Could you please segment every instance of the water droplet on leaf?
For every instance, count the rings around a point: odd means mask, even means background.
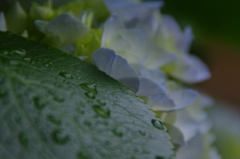
[[[113,129],[112,132],[113,134],[119,137],[122,137],[123,135],[123,133],[117,129]]]
[[[97,94],[96,85],[97,84],[87,84],[86,83],[78,85],[83,89],[89,92],[91,92],[95,94]]]
[[[59,129],[55,130],[51,133],[51,138],[53,141],[54,142],[58,144],[65,144],[69,141],[69,137],[65,134]]]
[[[27,146],[28,142],[28,138],[26,134],[27,133],[21,132],[20,132],[18,136],[18,140],[21,145],[23,146]]]
[[[91,107],[93,108],[93,109],[96,113],[97,114],[100,116],[107,118],[110,117],[110,110],[106,109],[108,108],[104,108],[101,106],[96,105]]]
[[[68,73],[64,72],[60,72],[59,75],[65,78],[70,79],[72,78],[72,75]]]
[[[91,99],[94,99],[95,97],[95,93],[89,92],[83,93],[86,94],[84,95]]]
[[[91,157],[87,155],[89,154],[82,152],[78,152],[76,155],[77,158],[80,159],[91,159]]]
[[[14,66],[15,65],[19,65],[19,62],[17,61],[11,60],[10,63],[10,65]]]
[[[163,130],[164,128],[161,121],[159,120],[152,119],[152,121],[151,121],[153,126],[158,129]]]
[[[60,125],[61,123],[61,122],[60,118],[57,117],[52,115],[47,115],[47,119],[51,122],[56,125]]]
[[[40,100],[38,97],[34,97],[33,100],[33,102],[36,108],[39,110],[43,109],[45,106],[45,104],[41,101]]]

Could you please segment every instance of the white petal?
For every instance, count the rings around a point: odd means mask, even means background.
[[[145,77],[140,77],[140,84],[138,92],[135,94],[138,96],[143,96],[158,95],[163,96],[161,95],[166,95],[166,91],[165,88],[153,81]]]
[[[0,12],[0,31],[7,31],[6,26],[5,18],[4,17],[4,13],[2,12]]]
[[[44,33],[48,35],[49,36],[57,36],[62,40],[63,44],[75,43],[78,40],[82,38],[89,32],[89,28],[82,23],[84,22],[82,22],[76,18],[75,18],[71,15],[67,13],[63,13],[61,14],[50,21],[48,23],[44,29]]]
[[[194,83],[201,82],[210,78],[210,73],[207,67],[200,59],[195,56],[191,55],[187,55],[184,60],[178,60],[175,64],[175,70],[171,72],[172,75],[177,78],[185,82],[190,83]]]
[[[196,101],[197,98],[199,94],[197,93],[199,92],[189,89],[182,89],[175,91],[171,91],[169,99],[170,97],[174,102],[176,106],[174,110],[181,109],[182,109],[190,105],[195,101]]]
[[[165,95],[155,95],[153,96],[148,96],[147,101],[148,105],[154,110],[157,111],[168,111],[173,110],[175,109],[175,105],[174,101],[167,96]]]
[[[34,23],[36,27],[40,32],[44,32],[44,30],[48,23],[47,21],[37,20],[35,20]]]
[[[147,61],[143,63],[143,65],[149,68],[155,69],[153,68],[159,68],[172,61],[178,60],[177,59],[177,57],[175,55],[163,48],[155,45],[152,42],[151,44],[147,44],[146,53],[147,51],[148,57],[149,57]]]
[[[167,128],[168,128],[168,130],[169,134],[173,141],[172,142],[181,146],[186,146],[187,144],[185,143],[184,138],[182,133],[178,128],[171,124],[165,123]]]
[[[161,7],[163,3],[161,2],[144,2],[140,3],[127,3],[119,5],[114,6],[110,8],[111,13],[117,13],[123,20],[125,22],[135,19],[136,20],[140,20],[145,18],[151,14],[155,11],[159,9],[160,5]]]
[[[203,137],[199,132],[197,135],[188,142],[188,146],[186,147],[182,147],[177,151],[176,155],[176,159],[201,159],[203,158],[204,150],[204,145],[203,141],[204,141]]]
[[[114,36],[118,33],[118,31],[124,28],[124,24],[122,20],[115,14],[112,14],[106,21],[104,24],[104,25],[101,41],[101,46],[109,47],[110,46]]]
[[[190,28],[189,26],[185,28],[182,39],[178,43],[179,46],[177,47],[179,48],[181,52],[186,53],[188,52],[192,42],[194,38],[194,35],[193,37],[191,26]]]
[[[140,81],[137,73],[134,68],[130,65],[128,64],[127,60],[120,56],[115,54],[116,53],[112,50],[107,48],[101,48],[92,53],[92,64],[93,64],[98,67],[98,69],[104,72],[110,76],[117,80],[121,83],[127,87],[135,93],[137,92],[139,87]]]

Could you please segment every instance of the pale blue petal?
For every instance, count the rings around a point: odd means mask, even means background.
[[[171,138],[172,138],[172,142],[175,144],[177,144],[181,146],[187,146],[186,141],[185,143],[183,135],[182,133],[178,128],[171,124],[167,123],[165,123],[167,128],[168,128],[168,132]]]
[[[125,4],[132,3],[136,2],[136,0],[104,0],[104,1],[106,5],[109,9],[117,7]]]
[[[113,37],[117,35],[119,30],[124,29],[124,24],[122,20],[115,14],[112,14],[106,21],[104,24],[104,25],[101,41],[101,46],[109,47],[111,45],[113,38]]]
[[[47,21],[37,20],[35,20],[34,23],[36,27],[39,31],[44,33],[44,30],[48,23]]]
[[[175,110],[175,105],[174,100],[170,99],[167,95],[161,95],[163,96],[157,95],[153,95],[155,96],[148,96],[147,101],[148,104],[153,110],[158,111],[168,111]]]
[[[167,50],[161,47],[157,46],[152,43],[151,44],[147,44],[147,46],[146,51],[149,57],[147,61],[143,63],[143,65],[149,68],[150,68],[154,69],[159,68],[172,61],[173,61],[177,60],[177,56],[173,54]]]
[[[198,92],[190,89],[181,89],[179,90],[170,91],[170,96],[169,98],[173,99],[176,106],[175,109],[172,110],[182,109],[190,105],[194,102],[195,102],[198,96],[199,96]]]
[[[177,151],[176,155],[176,159],[202,159],[204,154],[204,142],[203,144],[204,140],[203,135],[199,133],[198,133],[188,142],[188,146],[186,147],[182,147]]]
[[[144,96],[159,95],[159,96],[166,95],[166,91],[164,87],[162,87],[157,83],[145,77],[140,77],[140,85],[137,93],[135,94],[138,96]]]
[[[175,70],[174,70],[170,73],[175,77],[185,82],[190,83],[194,83],[201,82],[210,78],[211,75],[207,67],[198,57],[191,55],[187,55],[185,58],[180,60],[176,61],[175,66]]]
[[[98,69],[104,72],[110,76],[117,80],[121,83],[127,87],[135,93],[138,91],[140,82],[138,75],[134,68],[127,62],[127,60],[120,56],[115,54],[116,53],[112,50],[107,48],[101,48],[92,53],[92,64],[93,64],[98,67]]]
[[[149,69],[141,65],[139,65],[135,67],[139,72],[141,76],[148,78],[152,80],[160,85],[164,83],[165,79],[166,76],[164,72],[159,69]]]
[[[140,3],[127,3],[119,5],[114,6],[108,9],[112,12],[110,13],[115,13],[120,16],[123,20],[125,22],[127,22],[131,20],[140,20],[145,18],[150,15],[155,11],[159,9],[160,5],[161,7],[163,3],[161,2],[144,2]]]
[[[61,40],[63,44],[75,43],[78,40],[84,38],[89,31],[89,28],[82,22],[76,18],[75,18],[71,15],[67,13],[62,13],[50,21],[48,23],[44,29],[44,33],[49,36],[58,36]]]
[[[189,26],[184,29],[184,30],[182,39],[179,43],[178,49],[179,48],[181,52],[185,53],[189,51],[191,44],[194,38],[193,33],[192,35],[192,30],[190,26]]]
[[[3,12],[0,12],[0,31],[7,31],[6,26],[6,24]]]

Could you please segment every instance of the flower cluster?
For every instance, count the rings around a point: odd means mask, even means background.
[[[208,132],[212,125],[203,109],[212,104],[210,99],[200,94],[196,91],[182,86],[181,82],[192,84],[203,81],[209,78],[210,74],[205,64],[198,58],[188,53],[193,38],[191,27],[186,27],[183,31],[177,23],[171,16],[160,14],[159,9],[164,3],[158,1],[150,2],[139,2],[132,0],[114,0],[94,1],[80,0],[57,6],[53,6],[50,0],[42,4],[33,3],[27,11],[17,2],[6,12],[0,14],[0,30],[5,31],[7,30],[20,35],[42,42],[76,56],[91,63],[96,66],[101,70],[127,87],[146,102],[159,116],[165,123],[177,149],[177,159],[216,159],[220,158],[215,149],[211,147],[213,140],[209,140],[213,136]]]

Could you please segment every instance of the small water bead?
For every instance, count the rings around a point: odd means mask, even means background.
[[[141,136],[146,136],[146,133],[140,130],[139,133]]]
[[[52,139],[54,143],[61,144],[65,144],[69,141],[69,137],[64,133],[63,134],[62,130],[58,129],[56,130],[54,130],[51,134],[51,139]]]
[[[47,117],[48,121],[49,121],[54,124],[56,125],[60,125],[61,123],[61,122],[60,118],[53,115],[47,115]]]
[[[93,109],[96,113],[97,114],[102,117],[108,118],[109,116],[110,118],[110,110],[109,110],[106,108],[105,108],[101,106],[96,105],[92,106]]]
[[[19,65],[19,62],[17,61],[11,60],[10,63],[10,65],[15,66]]]
[[[22,49],[15,49],[9,52],[9,54],[11,54],[18,55],[22,57],[26,55],[26,51]]]
[[[106,103],[100,100],[97,100],[98,104],[103,106],[107,104]]]
[[[84,121],[84,125],[90,127],[92,126],[91,122],[87,121]]]
[[[78,152],[76,155],[77,159],[91,159],[91,158],[87,153],[83,152]]]
[[[38,97],[34,97],[33,100],[33,102],[36,108],[39,110],[43,109],[45,106],[45,105]]]
[[[88,84],[85,83],[78,85],[83,89],[89,92],[91,92],[97,94],[96,85],[97,84]]]
[[[68,79],[72,79],[72,75],[68,73],[64,72],[59,72],[59,75],[63,77]]]
[[[112,132],[115,136],[120,137],[124,136],[123,135],[123,133],[116,128],[112,130]]]
[[[64,102],[64,98],[58,96],[54,96],[53,99],[54,101],[60,103]]]
[[[28,145],[28,138],[26,133],[22,132],[21,131],[18,135],[18,140],[21,145],[25,147],[26,146]]]
[[[152,119],[151,122],[154,127],[158,129],[163,130],[164,128],[164,127],[161,121],[159,120]]]
[[[5,97],[7,95],[7,91],[2,89],[0,91],[0,97]]]
[[[26,61],[30,62],[31,60],[31,58],[29,57],[23,58],[24,61]]]
[[[91,99],[94,99],[95,97],[95,93],[89,92],[85,92],[84,95]]]

